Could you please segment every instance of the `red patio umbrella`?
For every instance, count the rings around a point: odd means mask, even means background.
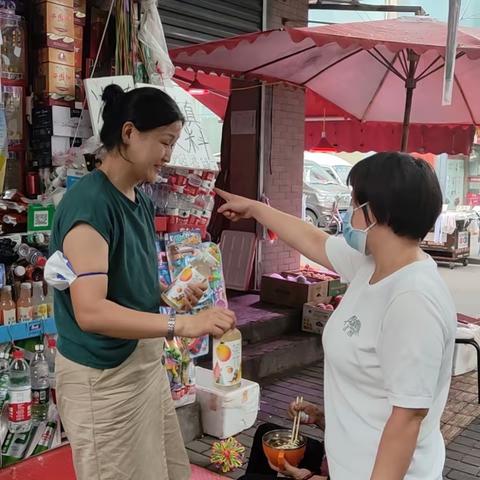
[[[283,81],[309,88],[360,122],[402,123],[402,149],[407,149],[410,124],[450,127],[480,125],[480,91],[477,79],[480,73],[480,29],[464,28],[459,29],[453,103],[449,106],[442,106],[443,71],[447,30],[446,24],[427,17],[409,17],[391,20],[261,32],[173,50],[171,54],[174,63],[182,68],[271,81]]]

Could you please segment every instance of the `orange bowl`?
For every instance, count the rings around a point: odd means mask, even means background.
[[[304,457],[306,448],[306,443],[304,437],[301,435],[298,436],[298,446],[290,448],[281,447],[290,441],[291,430],[283,429],[278,429],[266,433],[262,438],[263,451],[270,463],[279,469],[283,470],[285,466],[285,460],[291,465],[297,467]]]

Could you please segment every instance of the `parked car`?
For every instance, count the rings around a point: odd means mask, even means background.
[[[326,168],[333,177],[342,185],[347,186],[347,178],[352,166],[349,162],[335,155],[331,154],[314,151],[304,151],[304,160],[312,161]]]
[[[308,160],[304,162],[304,174],[303,191],[305,199],[305,219],[310,223],[320,228],[327,229],[334,233],[341,231],[341,215],[347,211],[351,201],[350,189],[342,184],[329,172],[328,168]]]

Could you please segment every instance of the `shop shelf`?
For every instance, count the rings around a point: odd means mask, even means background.
[[[56,326],[53,318],[49,318],[45,320],[37,320],[4,326],[0,326],[0,343],[7,343],[13,341],[17,341],[34,337],[44,334],[56,334]]]

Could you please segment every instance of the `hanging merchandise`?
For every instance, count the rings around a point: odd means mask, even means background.
[[[142,0],[142,12],[138,37],[140,41],[146,68],[149,76],[150,83],[156,85],[163,85],[165,81],[170,79],[174,76],[175,68],[170,59],[161,20],[158,12],[156,0]]]
[[[189,404],[194,403],[196,398],[195,373],[195,365],[188,349],[187,343],[184,339],[178,338],[174,338],[173,340],[165,342],[164,356],[165,362],[165,366],[170,384],[172,396],[176,408]]]
[[[117,0],[115,13],[116,31],[115,73],[118,75],[132,75],[136,82],[142,82],[146,80],[145,70],[143,64],[140,60],[140,50],[138,38],[137,24],[138,12],[138,3],[133,0]]]

